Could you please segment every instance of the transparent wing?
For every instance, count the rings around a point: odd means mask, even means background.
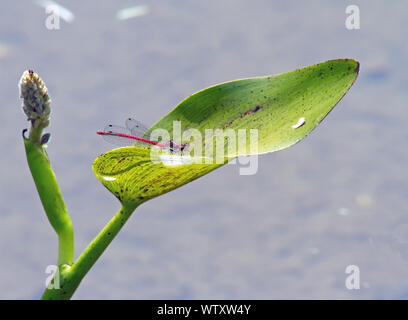
[[[120,126],[112,125],[107,125],[104,129],[105,134],[103,135],[102,136],[104,140],[112,144],[119,146],[131,146],[135,145],[135,140],[130,138],[122,137],[114,134],[119,133],[124,134],[131,135],[131,131],[126,128]]]
[[[149,129],[147,127],[137,120],[132,118],[127,118],[126,121],[126,126],[130,131],[132,136],[143,137],[144,133]]]

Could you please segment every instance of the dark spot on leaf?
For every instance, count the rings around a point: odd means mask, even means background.
[[[258,105],[253,109],[251,109],[240,115],[240,118],[242,118],[250,114],[256,113],[257,112],[265,106],[262,105]],[[223,125],[222,129],[224,129],[232,125],[232,123],[237,119],[234,119],[229,122]]]
[[[242,114],[241,117],[244,117],[250,114],[258,112],[259,110],[263,108],[263,105],[258,105],[253,109],[251,109]]]

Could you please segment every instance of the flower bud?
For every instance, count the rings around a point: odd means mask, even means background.
[[[51,100],[46,87],[44,83],[38,75],[32,70],[28,70],[23,73],[19,83],[20,91],[20,96],[23,100],[23,105],[22,103],[23,110],[27,117],[27,120],[31,121],[34,128],[46,128],[49,124],[50,108]]]

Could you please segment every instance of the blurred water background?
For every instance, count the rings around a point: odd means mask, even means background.
[[[48,152],[74,225],[76,257],[97,234],[119,208],[119,203],[95,178],[90,167],[96,156],[112,148],[94,133],[109,123],[122,124],[129,115],[151,125],[170,111],[185,97],[210,85],[239,78],[279,73],[336,58],[355,58],[361,62],[360,76],[347,95],[313,133],[295,147],[260,157],[258,174],[240,177],[238,166],[226,166],[194,182],[142,205],[82,282],[73,299],[372,299],[408,299],[408,219],[407,122],[408,44],[406,40],[408,8],[407,1],[339,1],[229,0],[207,1],[179,0],[59,1],[76,16],[70,23],[60,20],[60,30],[47,30],[45,9],[32,1],[3,0],[0,5],[0,74],[1,122],[0,147],[0,299],[30,299],[40,297],[44,287],[46,266],[57,263],[57,239],[45,216],[26,163],[21,132],[28,125],[22,113],[17,84],[23,71],[31,67],[44,79],[52,97],[51,139]],[[345,29],[346,7],[350,4],[359,5],[361,17],[361,30]],[[357,265],[360,270],[360,290],[348,290],[345,286],[347,265]],[[146,6],[133,18],[127,19],[119,10],[136,5]]]

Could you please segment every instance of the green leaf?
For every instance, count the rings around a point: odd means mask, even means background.
[[[240,129],[257,129],[258,135],[257,151],[250,149],[250,136],[249,131],[245,138],[246,144],[243,149],[235,140],[236,146],[235,151],[210,163],[190,163],[192,159],[197,159],[199,155],[194,154],[195,158],[178,157],[174,155],[156,154],[152,156],[149,149],[137,146],[115,149],[98,157],[93,164],[93,170],[100,181],[123,202],[139,203],[163,194],[194,180],[221,166],[238,155],[258,154],[276,151],[289,147],[304,138],[318,125],[340,100],[355,81],[359,71],[359,63],[351,59],[338,59],[276,75],[237,80],[216,85],[198,92],[185,99],[172,111],[153,126],[144,136],[148,138],[155,129],[163,129],[168,130],[170,138],[179,143],[186,141],[173,132],[173,126],[179,125],[173,121],[178,121],[182,132],[189,129],[197,129],[205,138],[205,129],[234,130],[235,134]],[[197,143],[204,150],[211,147],[212,136]],[[166,164],[156,162],[160,158],[166,157],[179,163]],[[223,136],[224,149],[227,150],[228,142]]]

